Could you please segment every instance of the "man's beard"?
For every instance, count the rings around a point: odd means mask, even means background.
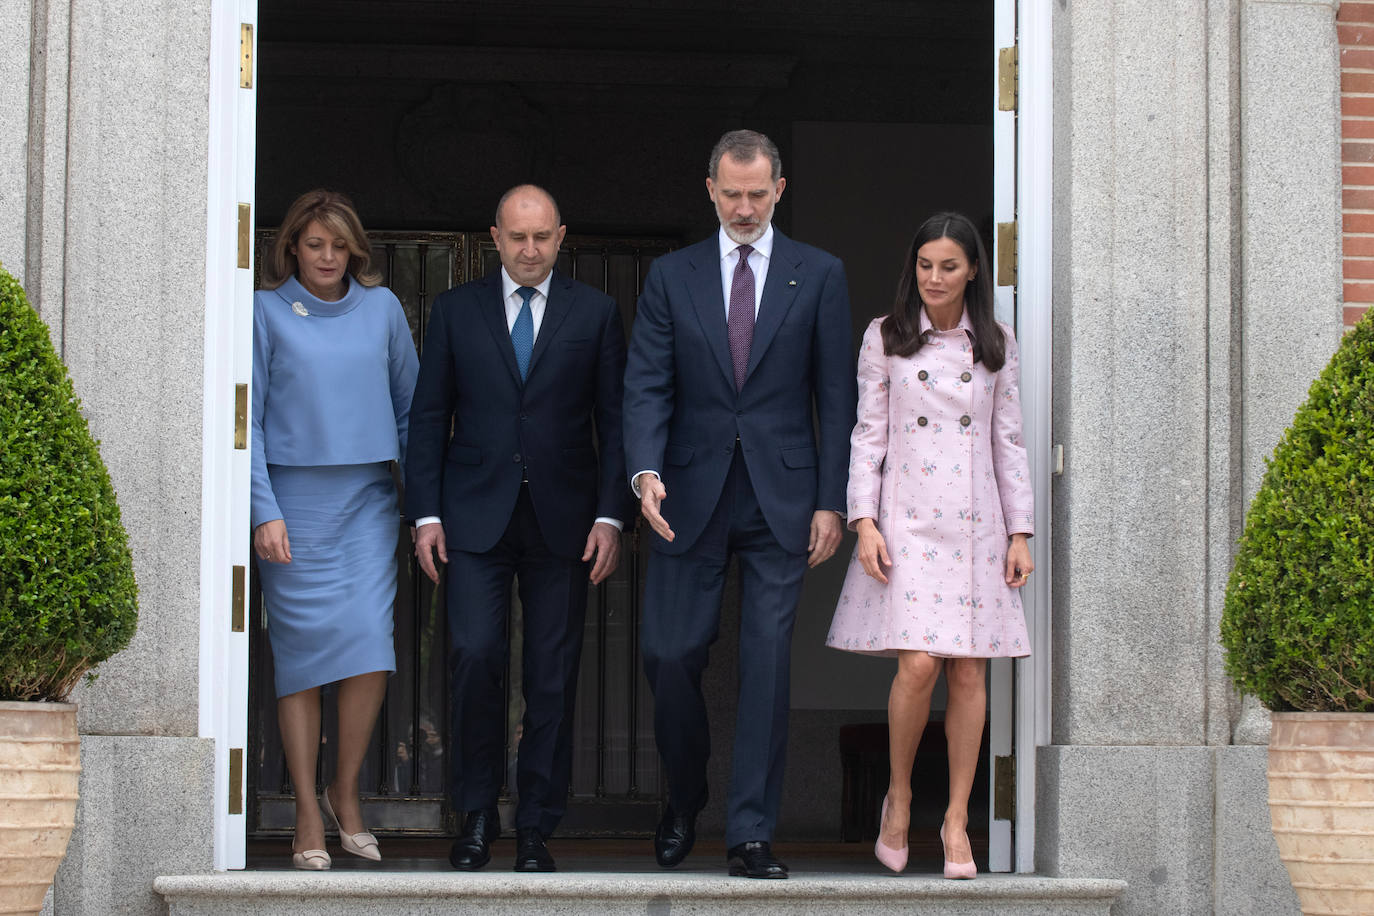
[[[723,222],[722,226],[728,238],[738,245],[749,245],[761,238],[766,231],[770,220],[760,220],[747,227]]]

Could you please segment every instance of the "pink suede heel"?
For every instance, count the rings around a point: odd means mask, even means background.
[[[895,873],[901,873],[906,866],[908,858],[908,847],[897,849],[885,845],[882,840],[882,834],[885,824],[888,805],[888,800],[886,794],[881,807],[879,836],[875,845],[875,856],[882,864]]]
[[[972,861],[965,863],[956,863],[949,860],[947,849],[945,845],[945,834],[943,824],[940,829],[940,837],[944,850],[944,877],[948,879],[973,879],[977,873],[976,864]]]

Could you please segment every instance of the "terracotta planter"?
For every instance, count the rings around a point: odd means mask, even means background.
[[[37,914],[68,845],[75,818],[80,767],[80,750],[75,705],[31,702],[0,702],[0,914]]]
[[[1268,778],[1271,818],[1278,847],[1304,914],[1374,914],[1374,713],[1304,713],[1274,713],[1270,740]]]

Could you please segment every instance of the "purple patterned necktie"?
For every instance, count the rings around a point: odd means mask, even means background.
[[[754,275],[747,258],[753,250],[750,245],[741,245],[738,249],[739,256],[738,263],[733,273],[728,312],[728,336],[737,390],[743,389],[755,325],[755,294]]]

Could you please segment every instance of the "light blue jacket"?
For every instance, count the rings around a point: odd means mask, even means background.
[[[347,294],[339,301],[329,302],[315,298],[293,276],[275,290],[259,290],[254,298],[253,377],[253,410],[251,526],[282,517],[271,486],[267,465],[312,466],[358,464],[395,460],[404,465],[410,405],[419,364],[406,316],[394,293],[383,287],[364,287],[350,276]]]

